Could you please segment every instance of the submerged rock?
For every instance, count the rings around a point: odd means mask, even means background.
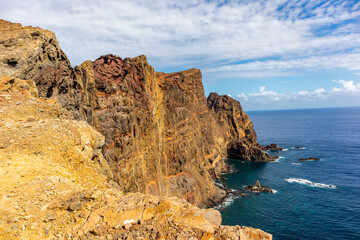
[[[310,157],[308,158],[301,158],[297,160],[299,161],[320,161],[320,158]]]

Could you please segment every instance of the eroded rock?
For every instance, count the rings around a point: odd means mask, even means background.
[[[271,144],[267,145],[261,145],[261,149],[265,151],[281,151],[284,149],[280,147],[276,144],[274,143]]]
[[[273,193],[274,191],[269,187],[265,186],[261,186],[259,181],[257,179],[255,186],[251,185],[244,187],[245,190],[258,193],[265,192]]]

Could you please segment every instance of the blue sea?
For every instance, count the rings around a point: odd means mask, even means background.
[[[223,175],[225,179],[220,182],[231,189],[239,189],[246,185],[254,185],[257,179],[262,185],[271,187],[277,193],[249,193],[247,197],[237,198],[231,195],[224,204],[217,207],[222,213],[224,225],[241,225],[259,228],[273,234],[273,239],[318,239],[353,239],[360,239],[360,106],[351,108],[314,109],[296,110],[264,111],[248,112],[258,136],[258,142],[263,145],[276,143],[286,150],[278,153],[270,152],[268,154],[281,156],[277,162],[269,163],[250,163],[229,159],[229,163],[233,165],[237,172]],[[321,159],[320,161],[298,162],[298,158],[316,157]],[[294,147],[302,147],[305,149],[294,149]]]

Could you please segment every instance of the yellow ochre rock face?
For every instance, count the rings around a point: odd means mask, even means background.
[[[188,203],[184,199],[153,196],[140,193],[129,193],[124,195],[117,184],[112,181],[112,176],[106,161],[103,161],[101,149],[105,143],[105,138],[86,122],[72,120],[72,116],[54,99],[38,98],[36,86],[32,80],[23,80],[6,76],[0,76],[0,225],[0,239],[91,239],[95,238],[118,239],[229,239],[271,239],[271,235],[260,230],[236,226],[232,227],[221,226],[221,215],[217,210],[201,209]]]
[[[0,200],[0,237],[14,238],[18,236],[31,239],[31,236],[38,236],[44,238],[54,231],[58,231],[71,225],[73,220],[63,209],[67,208],[66,201],[81,197],[78,192],[93,191],[97,188],[106,189],[108,184],[107,179],[111,177],[111,172],[101,153],[101,147],[105,144],[104,137],[85,122],[71,120],[71,115],[65,110],[53,99],[37,99],[37,92],[34,82],[30,80],[21,80],[5,76],[0,78],[0,196],[3,196]],[[47,224],[46,221],[51,221],[52,225]],[[102,173],[108,173],[107,177]]]

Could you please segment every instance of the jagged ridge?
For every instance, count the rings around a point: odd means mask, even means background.
[[[103,56],[93,62],[87,61],[73,69],[67,57],[61,50],[53,32],[37,28],[27,27],[2,21],[1,25],[0,46],[1,50],[0,61],[0,75],[9,75],[24,79],[32,79],[36,83],[41,97],[54,97],[78,120],[85,120],[105,136],[105,144],[103,153],[113,173],[115,181],[127,192],[140,192],[163,196],[178,196],[200,206],[209,206],[221,200],[225,195],[225,191],[215,186],[211,176],[216,177],[225,167],[224,158],[229,157],[245,160],[259,160],[268,161],[272,159],[260,150],[256,140],[256,134],[248,117],[242,110],[240,103],[229,97],[212,94],[205,99],[200,70],[192,69],[176,73],[158,73],[148,64],[145,56],[122,59],[118,56],[110,55]]]

